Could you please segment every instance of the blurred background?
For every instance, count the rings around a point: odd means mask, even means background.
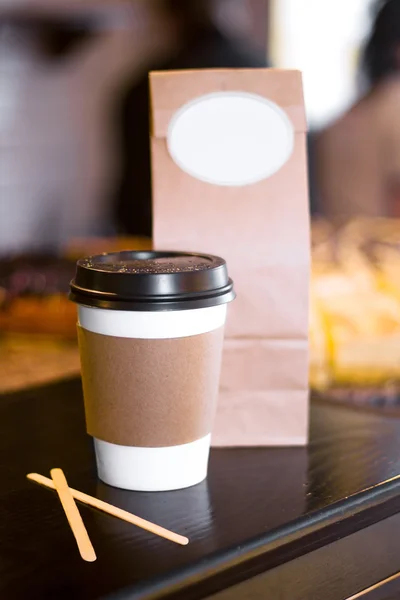
[[[59,247],[75,236],[102,235],[125,232],[151,235],[151,227],[148,202],[149,184],[139,173],[131,174],[129,167],[143,161],[148,152],[146,81],[149,69],[219,66],[262,66],[266,59],[268,8],[266,1],[204,0],[185,1],[142,0],[98,2],[92,1],[0,0],[0,254],[34,248]],[[141,154],[132,156],[139,144]]]
[[[373,15],[378,4],[372,0],[342,0],[322,2],[315,0],[304,0],[300,3],[295,0],[277,0],[270,3],[269,54],[272,63],[282,68],[299,68],[303,73],[306,104],[310,128],[321,127],[337,117],[348,108],[357,99],[359,92],[359,62],[365,39],[370,31]]]
[[[387,397],[400,399],[393,381],[400,378],[400,119],[400,0],[183,0],[0,0],[0,333],[0,363],[7,366],[7,389],[26,380],[45,377],[44,372],[74,372],[79,368],[76,348],[45,343],[39,358],[40,369],[25,340],[13,334],[48,334],[75,339],[75,311],[65,298],[77,255],[117,248],[150,248],[152,227],[147,76],[150,70],[223,67],[230,68],[262,67],[293,68],[302,70],[309,129],[308,138],[310,203],[313,259],[311,331],[311,370],[313,387],[328,385],[348,395],[347,387],[359,383],[368,397],[380,397],[370,390],[387,384]],[[376,356],[382,357],[372,382],[368,378]],[[380,344],[387,348],[392,348],[385,364]],[[367,312],[357,321],[361,298]]]
[[[370,31],[378,3],[367,0],[340,0],[329,2],[285,0],[111,0],[105,2],[70,0],[0,0],[0,254],[47,247],[57,249],[73,237],[121,234],[151,235],[150,193],[145,89],[147,73],[152,69],[218,67],[250,67],[269,66],[300,69],[303,73],[306,105],[309,120],[312,176],[312,210],[318,212],[340,213],[320,196],[320,189],[330,185],[325,180],[319,185],[315,170],[331,169],[329,151],[322,143],[323,164],[318,168],[313,134],[341,116],[361,95],[360,58],[365,38]],[[367,206],[366,211],[387,212],[383,207]]]

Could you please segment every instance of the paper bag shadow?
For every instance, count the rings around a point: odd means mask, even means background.
[[[191,554],[194,549],[209,553],[238,542],[264,533],[299,517],[306,511],[307,493],[308,454],[306,448],[242,448],[238,449],[214,449],[211,453],[209,475],[207,480],[191,488],[169,492],[134,492],[113,488],[98,481],[97,488],[97,497],[103,500],[180,534],[188,536],[191,542],[185,551]],[[157,556],[154,551],[161,539],[121,520],[98,513],[96,517],[100,531],[105,534],[110,544],[141,544],[146,539],[146,547],[155,561]],[[263,515],[264,528],[260,531],[260,511]]]
[[[135,492],[111,487],[99,481],[97,485],[97,497],[102,500],[175,532],[190,537],[195,535],[196,530],[210,527],[212,517],[207,480],[191,488],[169,492]],[[160,539],[148,532],[116,518],[103,518],[102,514],[98,521],[98,525],[102,532],[118,540],[131,541],[152,537],[154,542]]]

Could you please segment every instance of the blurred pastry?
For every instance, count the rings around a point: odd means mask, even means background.
[[[76,307],[68,300],[69,282],[74,277],[76,260],[81,257],[103,252],[127,249],[151,250],[151,241],[147,238],[130,238],[90,238],[71,241],[66,248],[63,256],[47,255],[25,255],[0,259],[0,331],[7,332],[54,335],[72,339],[76,339]]]
[[[35,256],[23,256],[0,260],[0,330],[10,332],[43,333],[73,338],[76,334],[76,312],[67,297],[70,280],[73,276],[75,269],[75,263],[63,258],[48,256],[39,255]]]

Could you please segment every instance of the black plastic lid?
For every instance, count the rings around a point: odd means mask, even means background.
[[[155,311],[192,309],[208,307],[222,304],[232,301],[235,297],[232,280],[228,276],[226,262],[217,256],[179,252],[137,251],[124,251],[88,257],[78,261],[75,278],[71,283],[70,300],[83,305],[105,309]]]

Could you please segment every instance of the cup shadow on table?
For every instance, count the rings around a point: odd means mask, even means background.
[[[112,563],[117,562],[119,572],[124,571],[127,577],[133,561],[141,575],[141,581],[154,576],[155,572],[162,574],[171,569],[183,568],[225,550],[264,534],[301,516],[306,511],[308,456],[306,448],[290,449],[253,448],[249,449],[214,449],[211,454],[209,475],[207,480],[191,488],[168,492],[133,492],[111,487],[99,481],[95,492],[98,498],[189,538],[189,546],[179,546],[123,521],[99,512],[94,513],[97,532],[101,537],[103,548]]]

